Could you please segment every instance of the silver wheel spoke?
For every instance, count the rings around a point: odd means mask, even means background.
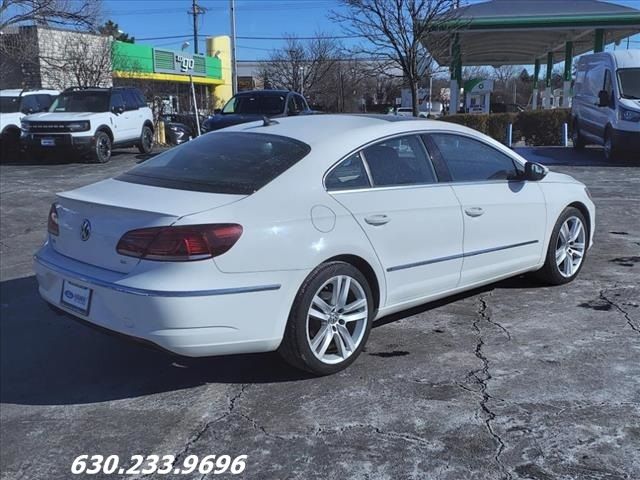
[[[328,328],[320,347],[318,352],[317,352],[320,357],[323,357],[332,341],[334,336],[334,332],[329,328]]]
[[[346,322],[350,322],[362,320],[367,318],[367,313],[365,310],[364,312],[360,312],[349,314],[344,314],[339,317]]]
[[[340,277],[335,277],[332,283],[333,285],[331,304],[334,306],[338,305],[339,296],[341,288],[342,282],[342,277],[338,276]]]
[[[324,301],[319,295],[315,295],[312,302],[315,305],[320,308],[320,309],[323,313],[328,314],[331,310],[331,306]]]
[[[568,226],[568,222],[565,222],[561,228],[560,232],[560,236],[563,242],[563,244],[566,244],[569,240],[570,235],[570,231]]]
[[[328,321],[328,315],[312,307],[311,307],[309,311],[309,315],[315,318],[317,318],[323,321]]]
[[[311,344],[312,350],[317,351],[318,347],[322,342],[324,340],[328,333],[330,333],[331,327],[328,325],[324,325],[318,332],[314,338],[311,342]]]
[[[567,276],[571,276],[573,271],[573,260],[571,256],[568,253],[564,263],[565,267],[564,266],[564,271]]]
[[[350,333],[346,327],[342,325],[338,325],[337,331],[340,338],[350,353],[352,353],[356,348]]]
[[[345,307],[349,293],[351,280],[349,277],[345,277],[342,282],[342,284],[340,289],[338,303],[335,305],[339,308]]]
[[[357,310],[361,308],[366,306],[366,299],[362,299],[355,301],[345,306],[343,310],[344,313],[349,313]]]
[[[556,251],[556,261],[558,266],[560,266],[566,258],[567,256],[566,250],[563,248],[561,248]]]
[[[582,258],[584,253],[578,250],[572,250],[572,252],[571,252],[574,259],[575,261],[576,257],[578,258]]]
[[[578,221],[576,221],[573,226],[571,230],[569,241],[574,242],[578,237],[581,232],[582,228],[582,224]]]

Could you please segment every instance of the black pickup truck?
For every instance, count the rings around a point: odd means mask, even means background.
[[[256,90],[239,92],[226,103],[221,112],[206,119],[202,126],[203,133],[220,129],[238,124],[261,120],[265,117],[272,118],[297,115],[305,115],[313,113],[304,97],[298,93],[284,90]]]

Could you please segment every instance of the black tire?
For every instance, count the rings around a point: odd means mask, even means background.
[[[371,289],[364,275],[356,268],[348,263],[336,261],[323,264],[318,267],[305,279],[296,296],[289,316],[283,339],[278,351],[285,361],[296,368],[319,376],[333,374],[346,368],[354,362],[364,347],[369,336],[375,308]],[[313,298],[328,280],[338,275],[347,276],[354,280],[362,287],[367,303],[367,314],[363,332],[360,342],[350,355],[339,363],[329,364],[322,361],[312,352],[307,333],[307,317]]]
[[[137,146],[140,153],[143,154],[150,154],[153,148],[153,143],[154,137],[153,130],[149,126],[145,125],[142,129],[140,140]]]
[[[572,138],[573,148],[577,150],[581,150],[585,148],[586,142],[584,138],[580,132],[579,121],[576,117],[573,122],[572,133]]]
[[[548,247],[544,266],[535,275],[544,283],[551,285],[559,285],[568,283],[574,280],[580,272],[585,262],[587,254],[589,241],[590,237],[588,229],[588,223],[581,211],[574,207],[567,207],[558,218],[551,235]],[[556,253],[559,243],[560,231],[563,225],[571,217],[576,217],[581,221],[585,231],[585,247],[581,262],[571,276],[566,276],[561,273],[556,261]]]
[[[112,151],[112,144],[111,140],[109,136],[106,132],[100,130],[95,134],[94,139],[94,148],[91,156],[91,160],[95,163],[106,163],[110,160]]]
[[[620,158],[620,154],[619,147],[614,142],[610,127],[607,127],[604,135],[603,150],[604,156],[606,161],[615,161]]]

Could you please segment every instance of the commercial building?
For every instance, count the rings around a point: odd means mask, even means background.
[[[76,85],[109,86],[133,85],[142,89],[149,100],[158,98],[169,100],[169,104],[179,110],[190,108],[192,97],[190,90],[191,80],[194,85],[199,106],[208,109],[219,107],[232,96],[229,36],[207,37],[207,55],[199,55],[141,44],[116,41],[110,37],[89,33],[36,26],[24,26],[1,33],[0,44],[3,54],[0,63],[0,88],[48,88],[61,90]]]

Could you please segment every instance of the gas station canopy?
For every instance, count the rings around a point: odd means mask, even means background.
[[[493,0],[462,7],[458,10],[452,22],[457,25],[456,31],[462,64],[466,66],[479,65],[531,65],[537,59],[546,58],[551,51],[555,62],[564,61],[567,42],[572,42],[573,55],[579,55],[592,50],[602,50],[605,44],[616,42],[640,32],[640,10],[595,0]],[[454,39],[450,34],[449,48],[431,52],[439,65],[451,65]]]
[[[552,108],[551,79],[554,63],[565,61],[562,107],[570,107],[571,67],[573,57],[590,51],[602,52],[606,44],[620,41],[640,32],[640,10],[596,0],[492,0],[455,9],[442,22],[442,27],[423,39],[423,44],[440,66],[451,66],[451,90],[450,112],[455,113],[459,106],[458,95],[462,80],[462,66],[534,65],[534,93],[532,99],[532,108],[537,109],[538,79],[542,60],[546,62],[545,92],[543,98],[543,108]]]

